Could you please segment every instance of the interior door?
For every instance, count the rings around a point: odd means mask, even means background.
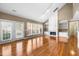
[[[69,23],[69,38],[68,42],[69,54],[72,55],[76,55],[77,49],[77,21],[72,21],[70,22]]]
[[[69,22],[69,37],[72,36],[78,37],[77,36],[77,22],[75,21],[71,21],[73,22]]]
[[[79,50],[79,22],[78,20],[77,31],[77,47]]]

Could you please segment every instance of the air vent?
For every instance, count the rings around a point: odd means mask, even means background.
[[[57,11],[58,9],[58,7],[54,9],[53,12]]]

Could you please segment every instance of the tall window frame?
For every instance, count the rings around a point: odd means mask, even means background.
[[[0,41],[12,40],[12,39],[16,39],[17,38],[18,39],[18,38],[23,38],[24,37],[24,22],[20,22],[20,21],[6,20],[6,19],[0,19]],[[21,26],[20,27],[22,27],[21,29],[23,29],[23,31],[21,32],[22,36],[17,37],[17,35],[16,35],[16,31],[18,31],[16,30],[16,23],[20,23],[21,24],[22,23],[23,24],[23,27]],[[5,38],[5,36],[8,36],[8,34],[6,34],[8,32],[10,33],[10,38],[7,39],[7,38]],[[3,39],[4,36],[5,40]],[[4,35],[3,35],[4,32]],[[11,25],[10,25],[11,24]],[[10,28],[9,27],[10,27]],[[23,33],[23,34],[22,33]]]
[[[25,36],[35,35],[44,33],[43,32],[42,29],[43,31],[43,25],[41,24],[36,23],[32,22],[34,23],[30,22],[25,23],[27,24],[27,35]]]
[[[16,36],[14,37],[19,38],[23,38],[24,36],[24,22],[20,22],[16,21],[15,24],[15,34]]]
[[[12,21],[4,20],[0,19],[0,37],[1,35],[0,40],[4,41],[7,40],[11,40],[12,38],[12,28],[13,24]]]

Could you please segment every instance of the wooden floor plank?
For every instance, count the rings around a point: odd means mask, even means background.
[[[23,55],[26,56],[72,56],[71,52],[70,54],[71,50],[74,50],[75,54],[73,55],[76,56],[77,55],[78,57],[79,53],[79,49],[77,49],[76,44],[76,38],[75,37],[71,37],[68,39],[68,43],[65,39],[65,42],[63,38],[63,41],[61,40],[60,39],[58,43],[56,43],[56,38],[54,38],[56,37],[52,38],[48,36],[38,36],[40,37],[36,37],[32,39],[27,40],[23,41],[25,40],[21,41],[22,43],[22,49],[20,50],[23,50],[21,54],[21,52],[18,52],[18,55],[20,53],[23,57]],[[11,52],[12,54],[11,55],[17,56],[17,55],[16,51],[17,53],[16,44],[20,43],[18,42],[13,42],[10,44],[7,45],[11,45]],[[3,46],[6,46],[6,43],[5,45],[1,46],[3,45],[0,45],[0,55],[2,55],[2,50]],[[9,50],[8,53],[10,53]],[[20,46],[19,44],[18,47]]]

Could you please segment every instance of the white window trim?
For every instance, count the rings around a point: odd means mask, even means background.
[[[12,40],[12,32],[10,37],[10,39],[3,40],[3,35],[2,35],[3,33],[2,30],[0,30],[1,32],[0,32],[1,38],[0,37],[1,41]],[[9,20],[6,20],[6,19],[0,19],[0,26],[2,28],[1,20],[2,21],[4,22],[7,21],[7,22],[13,22]],[[2,33],[2,34],[1,33]]]
[[[1,28],[2,28],[1,21],[8,21],[13,23],[12,28],[11,36],[10,39],[3,40],[2,37],[3,39],[2,33],[1,35],[2,31],[3,30],[0,29],[0,33],[1,37],[0,39],[1,41],[5,41],[14,39],[18,39],[20,38],[16,38],[16,29],[14,29],[15,27],[15,23],[19,22],[21,21],[16,21],[4,19],[0,19],[0,28]],[[23,38],[24,36],[24,29],[23,31]],[[20,22],[23,23],[24,26],[24,22]]]

